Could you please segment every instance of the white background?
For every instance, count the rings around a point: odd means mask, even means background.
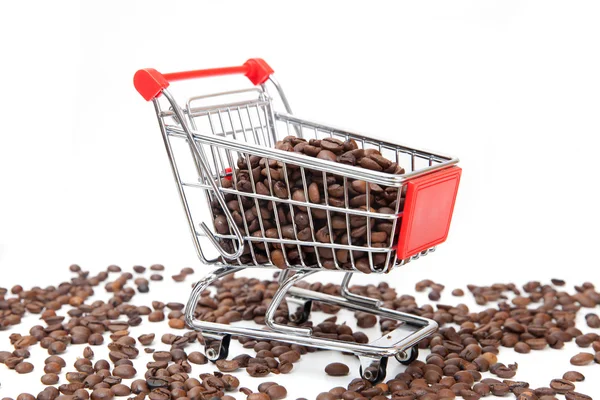
[[[600,222],[596,171],[600,100],[600,7],[596,1],[483,1],[479,0],[369,4],[344,1],[283,3],[279,2],[53,2],[31,1],[7,2],[0,4],[2,51],[0,66],[2,123],[0,138],[0,285],[43,285],[67,279],[66,266],[75,262],[95,272],[113,263],[125,266],[163,262],[175,272],[184,265],[201,269],[193,251],[152,108],[133,88],[132,77],[138,68],[153,67],[163,72],[242,64],[249,57],[262,57],[274,68],[297,114],[460,157],[464,172],[449,241],[434,254],[386,277],[400,292],[411,293],[416,280],[429,277],[451,288],[464,285],[565,277],[570,285],[589,280],[600,285],[596,247]],[[542,353],[543,366],[526,370],[524,358],[520,377],[544,385],[569,368],[570,350]],[[0,368],[0,396],[9,395],[6,382],[9,373]],[[298,395],[311,396],[334,385],[326,383]],[[591,366],[585,374],[598,380],[598,366]],[[215,85],[199,82],[198,93]]]

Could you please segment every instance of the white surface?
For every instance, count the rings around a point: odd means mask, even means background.
[[[386,278],[407,293],[420,278],[431,277],[449,286],[568,276],[574,284],[587,279],[599,284],[596,227],[600,224],[596,170],[600,102],[599,3],[592,1],[479,1],[384,3],[369,7],[350,2],[304,2],[293,7],[276,2],[223,2],[210,5],[198,2],[7,2],[0,4],[0,33],[3,43],[0,149],[0,268],[3,286],[53,283],[71,262],[96,271],[113,262],[124,266],[162,262],[170,266],[197,265],[151,106],[140,99],[131,82],[134,71],[147,66],[164,72],[239,64],[250,57],[262,57],[274,67],[297,114],[460,156],[464,172],[450,237],[436,254]],[[567,351],[542,353],[548,359],[524,357],[520,368],[539,361],[522,378],[543,383],[567,370]],[[196,88],[217,88],[216,83],[202,82]],[[0,371],[3,384],[7,371]]]

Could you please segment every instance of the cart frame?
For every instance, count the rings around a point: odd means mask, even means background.
[[[388,356],[395,356],[401,363],[409,363],[417,357],[419,341],[435,332],[438,324],[434,321],[383,307],[380,301],[351,293],[349,284],[353,273],[359,272],[352,254],[357,250],[368,254],[370,273],[383,273],[432,252],[447,236],[460,176],[457,158],[380,140],[294,116],[281,86],[273,76],[273,71],[262,59],[251,59],[241,66],[164,74],[152,69],[139,70],[134,76],[134,86],[145,99],[153,101],[167,152],[198,257],[203,263],[219,267],[195,284],[185,310],[185,320],[190,327],[201,331],[205,339],[205,353],[212,362],[227,357],[229,342],[232,335],[282,341],[320,348],[354,353],[361,359],[361,376],[373,382],[384,379]],[[344,207],[295,201],[289,196],[285,199],[258,194],[253,180],[253,193],[244,193],[222,186],[222,178],[231,179],[232,153],[243,155],[250,166],[249,154],[282,163],[284,172],[287,164],[300,167],[306,192],[305,170],[322,171],[324,183],[328,174],[343,177],[345,189],[350,178],[397,189],[396,213],[385,215],[370,210],[368,200],[366,210],[350,209],[346,190]],[[216,280],[249,267],[274,267],[267,250],[268,261],[262,264],[253,251],[251,263],[239,261],[246,243],[257,243],[293,246],[315,246],[318,261],[316,265],[292,263],[286,258],[286,268],[279,275],[280,286],[266,312],[264,328],[255,328],[201,321],[194,317],[200,295]],[[225,196],[251,197],[258,204],[259,200],[272,202],[277,216],[277,206],[301,206],[325,211],[329,223],[331,213],[344,212],[350,233],[350,216],[366,218],[369,233],[365,244],[317,243],[313,236],[310,242],[283,238],[277,217],[278,239],[266,239],[261,221],[262,238],[250,237],[245,219],[243,233],[228,208]],[[410,156],[411,170],[400,176],[327,161],[273,148],[279,137],[278,124],[284,124],[288,134],[296,133],[299,138],[307,130],[358,140],[362,146],[395,151],[397,161],[401,153]],[[399,322],[396,329],[367,344],[352,343],[312,336],[312,328],[300,325],[308,319],[313,301],[339,306],[350,310],[367,312]],[[249,89],[191,97],[182,108],[167,88],[172,81],[244,73],[256,87]],[[199,223],[201,231],[196,230],[196,225],[186,192],[188,188],[202,190],[210,204],[219,204],[229,224],[230,234],[216,234],[203,222]],[[344,272],[340,297],[294,287],[295,283],[324,269],[333,269]],[[262,107],[264,118],[256,128],[248,111],[248,116],[255,143],[240,140],[239,136],[248,132],[239,113],[243,129],[235,128],[230,111],[250,106]],[[196,169],[198,182],[185,181],[179,169],[171,139],[182,139],[186,141]],[[370,218],[389,222],[393,225],[388,245],[377,247],[370,242]],[[334,256],[334,268],[327,268],[318,255],[321,248],[349,251],[351,262],[344,265]],[[254,100],[197,107],[193,103],[219,97],[255,94]],[[275,322],[275,312],[285,299],[293,326]],[[287,112],[275,112],[266,85],[268,81],[274,86]],[[208,258],[202,250],[200,237],[207,237],[221,257]],[[212,135],[201,132],[196,126],[196,117],[207,117]],[[438,206],[441,197],[446,200],[440,216],[430,218],[426,210]],[[222,130],[214,129],[211,113],[218,113]],[[385,256],[384,268],[372,261],[377,254]],[[161,93],[168,102],[169,110],[163,110],[159,101]],[[222,112],[229,112],[230,130],[223,123]],[[426,166],[417,169],[415,160],[426,161]],[[224,248],[225,241],[230,241],[234,247]]]

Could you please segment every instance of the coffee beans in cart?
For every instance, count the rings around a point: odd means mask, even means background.
[[[153,101],[166,148],[197,253],[203,264],[221,266],[194,287],[184,319],[189,326],[202,332],[206,338],[205,351],[208,360],[216,361],[227,357],[231,335],[267,340],[280,340],[292,336],[301,345],[355,353],[361,357],[361,375],[374,383],[384,379],[388,356],[394,356],[402,363],[409,363],[418,356],[417,342],[435,332],[436,321],[383,307],[378,303],[350,292],[348,286],[353,273],[384,273],[430,252],[447,237],[461,172],[456,158],[380,140],[294,116],[270,66],[261,59],[249,59],[243,66],[165,74],[152,69],[139,70],[134,77],[134,85],[145,100]],[[261,318],[268,328],[262,329],[198,320],[193,307],[210,284],[245,267],[282,269],[278,291]],[[370,342],[350,345],[325,335],[313,335],[310,328],[298,326],[308,319],[313,300],[333,307],[344,307],[362,314],[360,327],[374,326],[377,315],[404,327],[393,334]],[[183,108],[169,90],[170,82],[242,73],[255,85],[248,89],[191,97]],[[302,279],[323,270],[345,271],[341,297],[293,287]],[[290,302],[290,318],[296,325],[283,324],[276,319],[277,309],[284,300]],[[210,258],[199,241],[205,236],[218,254]],[[287,112],[276,112],[271,89],[275,91]],[[210,214],[214,231],[197,216],[207,208]],[[208,207],[198,209],[198,203],[190,199],[199,193],[204,195]],[[282,355],[289,370],[295,361],[293,351]],[[254,376],[262,374],[262,363],[246,367]],[[169,319],[170,327],[182,327],[179,320]],[[440,290],[432,291],[431,299],[439,299]],[[156,315],[153,320],[160,321],[163,315]],[[230,369],[221,362],[221,369]]]

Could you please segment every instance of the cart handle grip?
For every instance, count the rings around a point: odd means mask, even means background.
[[[265,61],[259,58],[253,58],[248,60],[240,66],[206,69],[163,74],[154,69],[150,68],[142,69],[137,71],[134,76],[134,85],[136,89],[142,96],[145,100],[149,101],[159,97],[162,91],[168,87],[170,82],[189,79],[238,74],[243,74],[255,85],[264,84],[274,71]]]

